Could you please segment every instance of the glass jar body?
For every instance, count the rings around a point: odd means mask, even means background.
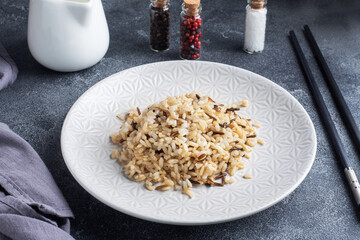
[[[150,45],[152,50],[157,52],[161,51],[165,51],[169,49],[170,43],[170,6],[169,1],[160,1],[152,0],[149,7],[150,11]]]
[[[180,45],[181,43],[180,50],[180,56],[182,59],[193,60],[200,58],[201,41],[202,29],[202,24],[201,5],[196,9],[186,9],[183,3],[182,10],[180,17]]]
[[[261,2],[249,0],[249,4],[246,7],[245,33],[244,36],[244,51],[250,54],[259,53],[263,51],[264,47],[265,39],[266,17],[267,13],[266,2]]]

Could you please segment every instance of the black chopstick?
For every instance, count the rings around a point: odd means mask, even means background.
[[[304,25],[304,33],[313,53],[316,58],[321,69],[324,75],[325,80],[331,92],[334,99],[335,99],[335,103],[341,116],[342,116],[346,126],[353,141],[357,149],[360,150],[360,132],[344,98],[339,88],[321,51],[308,25]]]
[[[351,167],[346,155],[346,151],[333,122],[317,85],[310,69],[307,61],[300,46],[294,31],[289,31],[289,37],[298,60],[309,86],[320,114],[321,118],[330,137],[335,152],[344,168],[346,176],[351,188],[356,202],[359,207],[360,205],[360,185],[355,174],[355,173]]]

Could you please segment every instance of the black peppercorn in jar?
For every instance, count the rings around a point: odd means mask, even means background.
[[[201,32],[202,27],[201,8],[200,0],[184,0],[184,2],[182,5],[182,11],[180,15],[180,41],[181,45],[180,56],[182,59],[193,60],[200,58],[201,41],[200,41],[202,33]]]
[[[151,0],[150,9],[150,41],[151,49],[157,52],[164,51],[169,49],[170,39],[169,30],[170,32],[170,15],[169,0]]]

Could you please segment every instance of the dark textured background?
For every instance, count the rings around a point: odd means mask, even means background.
[[[319,0],[315,1],[283,0],[270,1],[268,5],[268,14],[266,44],[264,52],[253,56],[245,54],[242,50],[246,1],[225,1],[203,0],[203,17],[204,21],[201,60],[219,62],[241,67],[267,77],[289,91],[305,107],[313,121],[317,132],[318,142],[318,149],[315,163],[307,178],[292,194],[276,205],[256,215],[224,224],[190,227],[165,225],[148,222],[125,215],[106,206],[92,197],[76,183],[63,162],[60,147],[60,131],[66,113],[79,96],[91,86],[107,76],[130,67],[152,62],[178,59],[179,43],[179,23],[180,1],[172,1],[171,49],[167,52],[158,54],[151,52],[148,45],[149,35],[149,26],[148,1],[132,0],[104,0],[103,3],[107,18],[111,37],[110,47],[105,57],[96,66],[80,72],[63,74],[48,70],[38,64],[31,56],[27,46],[26,39],[28,0],[0,0],[0,34],[2,42],[18,65],[20,73],[14,85],[0,91],[0,121],[7,123],[13,130],[28,141],[40,155],[50,170],[77,217],[72,222],[72,235],[78,239],[182,239],[358,239],[360,235],[360,224],[349,189],[345,184],[342,171],[336,160],[310,95],[287,38],[288,31],[294,28],[305,51],[337,127],[345,143],[347,151],[356,171],[360,174],[360,164],[359,153],[352,148],[342,122],[312,57],[301,30],[303,24],[309,24],[357,122],[360,126],[360,1],[341,1]]]

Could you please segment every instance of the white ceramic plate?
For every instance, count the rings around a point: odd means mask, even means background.
[[[314,161],[316,149],[316,134],[312,123],[307,113],[297,100],[284,89],[263,77],[240,68],[217,63],[197,61],[169,61],[138,66],[115,74],[97,83],[82,95],[71,108],[64,122],[61,135],[61,146],[64,159],[68,168],[77,181],[91,194],[99,200],[119,211],[139,218],[162,223],[190,225],[216,223],[228,221],[251,215],[272,206],[289,194],[301,183],[308,173]],[[188,93],[194,90],[199,91],[222,103],[231,103],[249,99],[249,107],[241,109],[240,114],[258,121],[261,125],[259,137],[267,143],[263,146],[255,146],[251,159],[246,161],[246,168],[235,175],[236,183],[220,187],[198,187],[193,190],[195,197],[191,199],[177,191],[162,192],[156,191],[150,192],[141,184],[128,180],[124,175],[118,163],[108,157],[115,146],[109,141],[109,135],[118,131],[122,123],[116,116],[119,113],[125,114],[131,107],[138,105],[141,109],[166,97]],[[244,173],[253,175],[253,179],[242,179]]]

